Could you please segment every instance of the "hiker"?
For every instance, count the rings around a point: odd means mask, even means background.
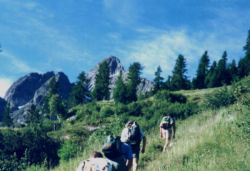
[[[76,170],[77,171],[109,171],[118,171],[116,170],[115,169],[116,163],[113,162],[108,160],[108,159],[103,158],[103,157],[102,153],[95,151],[93,151],[90,155],[89,159],[85,160],[81,162]]]
[[[146,137],[143,131],[135,121],[130,121],[124,126],[126,127],[122,130],[121,137],[121,141],[126,143],[130,145],[132,149],[133,161],[132,165],[133,167],[133,171],[137,171],[139,158],[140,148],[140,144],[142,139],[143,141],[143,143],[141,153],[143,153],[145,152],[146,142]]]
[[[117,170],[118,171],[129,171],[131,170],[132,162],[132,152],[131,147],[127,144],[123,142],[121,142],[121,140],[119,136],[108,136],[105,141],[103,146],[102,150],[106,158],[117,163],[118,163]]]
[[[160,138],[164,138],[165,140],[164,149],[163,147],[163,152],[165,152],[167,147],[169,146],[171,138],[172,132],[173,129],[173,138],[175,138],[175,133],[176,129],[175,122],[174,118],[170,115],[166,115],[168,116],[164,116],[161,121],[160,126]]]

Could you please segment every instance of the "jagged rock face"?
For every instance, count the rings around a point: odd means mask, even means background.
[[[38,105],[38,106],[42,105],[42,101],[44,97],[47,93],[49,89],[49,84],[52,78],[55,77],[55,79],[58,85],[58,92],[59,96],[63,99],[67,99],[71,91],[72,86],[68,78],[64,73],[60,72],[55,75],[54,72],[49,72],[42,75],[41,74],[33,73],[27,75],[21,78],[13,84],[7,92],[5,97],[8,102],[10,103],[11,107],[11,118],[13,119],[15,127],[16,126],[21,124],[25,124],[26,119],[28,110],[32,104]]]
[[[90,80],[89,85],[89,89],[91,92],[94,88],[95,84],[95,78],[98,72],[98,71],[100,64],[104,62],[105,61],[107,61],[108,65],[109,65],[110,71],[111,85],[114,85],[114,84],[117,79],[121,70],[123,72],[125,71],[118,58],[114,56],[108,56],[110,57],[106,57],[103,61],[99,63],[88,73],[87,73],[86,77]],[[111,86],[112,89],[113,86]]]
[[[94,89],[95,83],[95,77],[98,72],[99,66],[101,63],[105,61],[107,61],[108,64],[110,68],[110,83],[111,99],[112,97],[114,87],[115,89],[115,85],[121,70],[122,72],[122,77],[125,82],[128,74],[128,71],[125,71],[123,66],[121,65],[120,61],[117,57],[111,56],[108,57],[103,60],[103,61],[97,65],[87,74],[87,78],[90,80],[89,87],[89,91],[91,91]],[[138,92],[143,92],[141,93],[149,92],[152,88],[153,87],[152,82],[143,78],[139,86],[138,87]]]
[[[29,102],[31,100],[32,100],[37,89],[49,79],[54,76],[54,73],[53,72],[49,72],[47,73],[42,75],[42,74],[35,73],[31,73],[23,77],[22,77],[12,84],[12,85],[8,90],[5,96],[5,100],[9,102],[12,110],[17,110],[19,106],[22,106]]]
[[[71,91],[72,86],[68,78],[64,73],[60,72],[55,75],[55,79],[58,84],[58,92],[59,96],[63,99],[68,99],[69,95]],[[48,80],[36,91],[32,100],[32,103],[36,105],[41,105],[42,101],[42,100],[47,93],[49,88],[49,84],[52,78],[51,78]]]
[[[3,115],[5,111],[7,102],[2,98],[0,96],[0,122],[2,119]]]

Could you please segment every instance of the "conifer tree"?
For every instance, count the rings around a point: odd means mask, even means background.
[[[137,86],[140,84],[141,80],[140,76],[141,74],[142,67],[140,63],[139,62],[135,62],[131,65],[130,65],[128,74],[127,89],[127,98],[129,102],[136,101],[137,99]]]
[[[10,116],[10,111],[11,113],[10,107],[10,103],[7,103],[6,109],[4,113],[2,121],[3,125],[9,127],[13,125],[13,122],[11,117]]]
[[[86,78],[85,73],[86,72],[81,72],[77,78],[78,79],[74,86],[73,85],[72,91],[69,98],[69,103],[71,107],[82,103],[87,102],[87,98],[91,95],[90,94],[87,87],[89,80]]]
[[[35,125],[39,123],[41,118],[39,114],[39,111],[33,103],[30,108],[29,107],[28,112],[26,122],[28,125]]]
[[[44,96],[43,101],[42,111],[45,113],[49,114],[50,113],[49,108],[49,101],[51,97],[53,94],[57,94],[58,92],[58,82],[57,84],[56,80],[54,76],[50,81],[48,87],[48,91],[46,95]]]
[[[172,90],[188,89],[190,86],[189,87],[189,82],[186,75],[185,76],[186,68],[186,63],[185,59],[183,55],[179,55],[176,61],[176,62],[173,72],[173,76],[172,76],[170,85]]]
[[[110,90],[109,86],[110,82],[110,70],[107,61],[105,61],[99,65],[98,73],[95,78],[95,87],[92,93],[92,96],[97,100],[108,100],[110,97]]]
[[[240,60],[238,64],[238,73],[240,78],[241,78],[250,74],[250,30],[248,30],[248,35],[247,39],[246,44],[243,48],[243,49],[245,52],[245,57],[241,59]]]
[[[205,52],[202,56],[199,63],[197,71],[197,75],[195,79],[193,81],[193,87],[196,88],[200,89],[202,88],[206,88],[205,80],[208,72],[209,60],[209,58],[206,50]]]
[[[230,77],[230,83],[234,82],[232,81],[236,81],[240,78],[238,78],[238,73],[237,75],[238,72],[235,60],[232,60],[232,62],[229,66],[229,70],[228,68]]]
[[[161,77],[161,74],[162,70],[160,66],[158,66],[157,69],[156,73],[155,71],[154,85],[153,92],[155,93],[163,88],[163,79],[165,78]]]
[[[115,87],[113,91],[113,97],[115,102],[117,103],[121,103],[125,104],[127,101],[127,88],[122,78],[122,71],[120,71],[120,73],[115,85]]]
[[[227,53],[228,52],[224,51],[221,59],[219,60],[217,70],[218,78],[219,82],[219,86],[222,86],[224,84],[229,84],[229,80],[230,80],[227,68]]]
[[[218,77],[217,72],[217,65],[216,61],[214,61],[210,68],[206,77],[205,82],[206,86],[209,88],[215,87],[219,85]]]

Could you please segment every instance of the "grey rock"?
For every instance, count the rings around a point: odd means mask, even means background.
[[[99,63],[92,69],[88,72],[86,76],[89,81],[90,81],[89,84],[88,88],[91,92],[94,88],[95,84],[95,78],[98,73],[99,65],[105,61],[107,61],[108,65],[109,65],[110,71],[111,88],[115,87],[113,86],[119,75],[120,71],[125,72],[125,71],[118,58],[114,56],[108,56],[110,57],[106,57],[103,61]]]
[[[32,73],[31,73],[23,77],[22,77],[12,84],[11,86],[6,93],[4,99],[10,103],[11,111],[18,110],[19,107],[24,105],[30,101],[31,100],[32,100],[37,89],[49,79],[54,76],[54,73],[52,72],[48,72],[44,74]]]
[[[5,98],[10,104],[11,106],[11,113],[10,115],[13,120],[15,126],[17,126],[23,124],[25,125],[25,122],[27,118],[28,110],[29,110],[31,105],[34,104],[37,106],[41,106],[42,105],[42,101],[45,96],[48,92],[49,88],[49,84],[52,78],[55,77],[55,79],[58,84],[58,92],[59,96],[63,99],[68,99],[69,95],[71,91],[72,84],[70,83],[68,78],[64,73],[60,72],[58,72],[55,76],[54,72],[48,72],[44,74],[32,73],[27,75],[21,78],[12,85],[7,92]]]
[[[55,76],[55,79],[58,84],[58,93],[62,100],[63,99],[68,99],[69,95],[71,91],[72,85],[69,80],[67,76],[62,72],[58,72]],[[49,88],[49,84],[51,80],[54,77],[52,77],[44,83],[35,93],[33,98],[31,102],[32,103],[36,105],[41,105],[43,99],[48,92]]]
[[[113,56],[108,56],[110,57],[106,57],[103,61],[99,63],[91,70],[87,73],[87,77],[90,81],[90,82],[88,87],[90,92],[91,91],[94,89],[95,85],[95,78],[98,72],[99,66],[102,62],[107,61],[108,64],[110,68],[110,86],[111,97],[109,98],[112,98],[113,94],[113,89],[115,88],[115,84],[121,71],[122,71],[122,76],[124,81],[126,82],[128,71],[125,71],[125,70],[120,61],[117,57]],[[153,86],[152,82],[142,77],[141,82],[138,87],[138,92],[143,93],[149,92],[153,87]]]
[[[0,121],[1,121],[4,113],[6,109],[7,102],[2,98],[0,96]]]

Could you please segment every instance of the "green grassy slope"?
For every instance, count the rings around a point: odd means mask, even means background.
[[[115,106],[113,102],[98,102],[97,106],[90,104],[86,106],[79,106],[75,107],[77,118],[76,120],[64,122],[61,130],[53,132],[50,135],[57,138],[66,139],[68,138],[80,140],[84,152],[77,151],[76,156],[68,161],[60,160],[60,165],[52,170],[55,171],[72,171],[76,169],[81,160],[87,159],[92,150],[101,151],[102,143],[107,134],[112,134],[119,135],[124,125],[125,120],[130,119],[134,119],[138,121],[146,133],[147,139],[147,145],[145,154],[142,153],[139,164],[139,170],[157,171],[172,170],[250,170],[250,155],[248,154],[250,142],[250,111],[248,106],[250,97],[249,94],[250,76],[239,83],[248,88],[248,91],[239,96],[236,104],[214,110],[204,107],[205,99],[206,95],[218,90],[218,88],[212,89],[181,91],[175,93],[187,96],[189,103],[193,102],[197,104],[198,113],[194,115],[190,116],[183,120],[177,120],[177,126],[176,139],[172,141],[172,146],[164,153],[161,152],[165,141],[159,138],[159,124],[161,117],[160,113],[164,112],[168,104],[160,101],[156,101],[155,96],[138,102],[143,105],[142,116],[128,116],[124,113],[118,115],[119,111],[109,115],[108,109],[116,110]],[[104,128],[91,133],[83,127],[89,125]],[[26,170],[47,170],[36,166],[35,166]],[[183,106],[173,104],[173,108],[178,108]],[[125,110],[125,106],[121,106],[118,110]],[[88,115],[89,110],[96,110]],[[152,111],[153,108],[158,111]]]
[[[168,152],[162,153],[156,148],[164,142],[159,140],[159,136],[152,134],[149,138],[148,148],[152,154],[146,154],[142,156],[141,161],[145,161],[141,166],[139,170],[146,170],[150,171],[155,170],[212,170],[250,170],[250,156],[248,153],[250,149],[249,145],[250,112],[246,106],[240,106],[234,105],[227,108],[223,108],[219,110],[211,111],[206,111],[198,115],[193,116],[183,121],[178,123],[177,137],[172,142],[174,146],[168,148]],[[150,157],[154,159],[147,161]]]

